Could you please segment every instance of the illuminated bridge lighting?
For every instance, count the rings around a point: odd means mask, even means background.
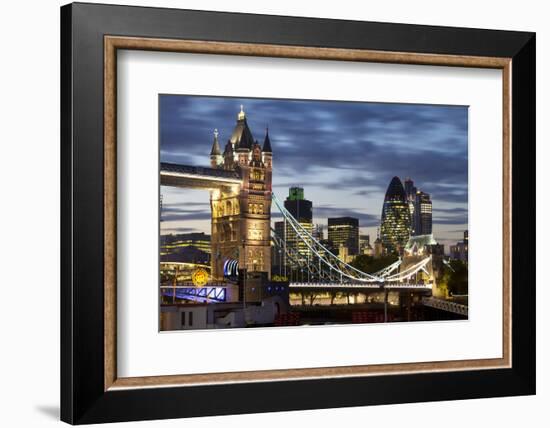
[[[395,283],[396,284],[379,284],[357,283],[323,283],[301,282],[294,282],[289,284],[289,288],[304,288],[327,289],[349,288],[354,289],[374,289],[378,290],[391,289],[401,289],[432,290],[432,284]]]
[[[188,300],[202,303],[215,302],[226,302],[227,292],[226,287],[199,287],[177,286],[176,287],[170,286],[161,286],[162,295],[166,297],[174,297],[174,290],[175,292],[175,297],[182,300]]]
[[[238,275],[238,270],[239,266],[238,265],[238,261],[233,259],[229,259],[224,262],[223,270],[224,274],[224,276],[229,277],[239,276]]]
[[[324,288],[328,289],[339,288],[346,288],[369,289],[383,289],[383,286],[377,284],[361,283],[355,283],[357,284],[349,283],[325,283],[303,282],[294,282],[289,284],[289,288]]]
[[[272,229],[270,238],[278,253],[293,265],[302,282],[296,283],[295,287],[300,287],[319,288],[339,287],[344,288],[387,289],[431,289],[432,267],[432,259],[430,255],[410,266],[406,266],[401,259],[375,273],[365,273],[338,257],[318,239],[313,236],[311,228],[304,225],[290,213],[274,193],[270,193],[273,204],[282,213],[285,235],[290,235],[297,241],[296,245],[290,245]],[[181,187],[200,187],[210,189],[214,192],[229,184],[239,185],[242,179],[236,171],[216,168],[207,168],[161,163],[161,185]],[[409,215],[409,206],[404,202],[405,210],[401,209],[402,198],[404,191],[399,180],[395,177],[394,184],[387,192],[385,223],[393,229],[407,228],[406,220]],[[212,287],[206,287],[200,292],[193,288],[187,287],[175,292],[186,298],[220,300],[224,300],[225,296],[216,293]],[[226,259],[219,267],[219,276],[214,268],[213,276],[237,277],[239,268],[238,260]],[[254,239],[261,237],[259,230],[254,229],[248,236]],[[187,242],[170,243],[169,251],[172,247],[185,246]],[[160,267],[176,266],[180,264],[165,262]],[[190,268],[193,264],[181,264],[180,267]],[[259,208],[252,204],[253,211]],[[406,213],[401,220],[401,212]],[[430,279],[422,278],[425,274]],[[302,281],[307,277],[307,284]],[[215,183],[213,187],[208,183]],[[421,283],[412,283],[420,280]]]
[[[361,271],[342,260],[322,244],[291,215],[274,193],[272,193],[273,202],[282,214],[285,222],[293,229],[298,239],[304,242],[311,254],[311,259],[306,262],[306,268],[313,277],[321,279],[317,284],[338,284],[342,287],[350,287],[354,284],[364,284],[364,288],[377,288],[384,284],[392,284],[394,288],[414,288],[403,285],[403,283],[408,284],[411,278],[420,272],[429,275],[427,267],[432,261],[431,255],[399,272],[393,274],[402,264],[401,259],[372,275]],[[288,253],[288,248],[272,229],[272,239],[275,245]],[[416,289],[429,288],[431,287],[423,284],[415,286]],[[302,269],[303,265],[299,264],[298,268]]]

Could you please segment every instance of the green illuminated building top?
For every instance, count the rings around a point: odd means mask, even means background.
[[[304,200],[304,189],[300,187],[293,187],[289,188],[289,195],[287,199],[288,200]]]

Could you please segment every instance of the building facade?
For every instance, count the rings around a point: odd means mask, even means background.
[[[401,251],[406,244],[411,234],[411,223],[410,208],[404,188],[399,177],[395,176],[391,181],[386,192],[383,205],[381,218],[380,235],[381,242],[385,250],[389,253]]]
[[[404,187],[405,191],[411,219],[411,235],[416,235],[415,226],[415,219],[416,197],[417,189],[414,185],[413,179],[407,178],[404,182]]]
[[[322,241],[325,239],[324,236],[324,225],[321,224],[317,224],[313,226],[313,230],[312,235],[317,241]]]
[[[339,249],[345,247],[349,256],[353,256],[359,254],[359,221],[357,218],[349,217],[339,217],[337,218],[328,218],[328,240],[332,243],[332,247]]]
[[[417,191],[415,199],[415,204],[414,213],[413,220],[414,218],[413,233],[415,235],[428,235],[432,233],[432,202],[429,194],[421,191]]]
[[[374,258],[378,258],[382,257],[385,253],[385,249],[384,248],[381,240],[378,236],[374,243],[373,254]]]
[[[359,235],[359,253],[362,254],[372,256],[373,254],[373,248],[370,243],[370,235]]]
[[[450,254],[451,258],[456,260],[460,260],[464,262],[468,262],[468,230],[464,231],[463,240],[458,242],[454,245],[450,245]]]
[[[399,270],[404,271],[429,257],[431,257],[424,269],[416,273],[414,280],[420,282],[427,283],[431,282],[435,279],[433,262],[434,260],[434,251],[438,252],[441,247],[435,240],[431,234],[424,235],[419,235],[411,236],[404,247],[402,262]]]
[[[312,235],[313,228],[312,201],[305,198],[304,189],[300,187],[290,187],[288,196],[284,202],[284,207],[298,222],[302,228]],[[290,224],[286,222],[285,239],[287,246],[301,257],[302,260],[307,260],[311,255],[311,251],[307,245],[303,240],[299,239],[296,233]]]
[[[408,177],[404,182],[404,187],[410,214],[411,222],[411,236],[431,234],[432,232],[432,202],[429,194],[423,192],[415,186],[413,180]]]
[[[218,139],[218,132],[214,131],[214,139],[210,155],[211,168],[235,171],[241,179],[241,186],[230,185],[210,190],[210,201],[212,217],[211,254],[212,277],[217,280],[223,279],[225,266],[228,261],[238,260],[239,270],[246,272],[264,272],[269,278],[271,273],[271,254],[270,231],[272,179],[272,150],[269,134],[266,130],[263,147],[254,139],[247,123],[246,116],[241,106],[236,125],[222,153]]]

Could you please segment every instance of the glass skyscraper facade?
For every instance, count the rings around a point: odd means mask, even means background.
[[[455,245],[450,245],[450,253],[452,259],[461,260],[468,263],[468,229],[464,233],[464,239]]]
[[[395,176],[391,181],[386,192],[383,205],[380,230],[380,238],[385,249],[389,252],[395,252],[401,249],[406,245],[411,233],[411,220],[410,209],[406,193],[402,183],[399,177]]]
[[[290,187],[288,196],[284,202],[285,209],[299,222],[302,228],[306,230],[309,234],[313,233],[312,201],[305,199],[304,193],[304,189],[300,187]],[[275,233],[286,242],[287,249],[296,255],[296,251],[303,260],[307,260],[311,255],[311,251],[305,242],[297,237],[296,233],[288,221],[285,228],[285,221],[280,221],[275,223]],[[283,253],[282,260],[283,266],[288,267],[289,262]]]
[[[416,195],[414,215],[414,226],[413,224],[414,231],[414,235],[427,235],[432,233],[432,202],[429,194],[419,191],[418,191]]]
[[[411,227],[410,234],[415,236],[418,235],[426,235],[432,233],[432,202],[429,194],[423,192],[415,186],[413,180],[408,177],[404,182],[404,188],[411,218]]]
[[[411,219],[411,235],[415,235],[416,233],[415,229],[416,225],[415,219],[416,197],[417,189],[414,185],[413,179],[407,178],[404,182],[404,187],[406,195],[410,213]]]
[[[342,246],[346,247],[348,250],[350,255],[357,255],[359,252],[359,221],[357,218],[349,217],[339,217],[337,218],[328,218],[328,239],[331,243],[333,248],[338,249]]]

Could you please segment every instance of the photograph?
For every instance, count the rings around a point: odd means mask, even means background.
[[[160,94],[158,99],[159,147],[159,284],[159,311],[159,331],[211,329],[468,320],[468,106],[211,96]]]
[[[8,158],[7,201],[14,201],[6,231],[14,236],[6,290],[13,292],[30,266],[42,274],[27,307],[10,297],[5,325],[15,344],[7,347],[8,388],[25,398],[8,409],[8,426],[115,423],[181,424],[180,417],[203,425],[224,423],[234,426],[329,426],[354,421],[411,426],[474,424],[490,413],[501,426],[519,426],[527,414],[536,419],[548,398],[537,389],[549,374],[538,368],[541,318],[537,263],[546,259],[544,250],[545,209],[535,202],[549,180],[536,176],[544,162],[536,141],[539,93],[537,51],[548,35],[542,17],[523,5],[496,12],[496,7],[443,9],[435,3],[410,5],[317,3],[315,9],[298,2],[220,4],[107,4],[91,2],[21,8],[26,19],[7,19],[8,32],[24,40],[6,44],[12,110],[22,107],[21,120],[7,120],[7,148],[22,152]],[[31,366],[20,356],[56,347]],[[29,263],[29,242],[49,249]],[[29,391],[20,375],[42,380]],[[21,331],[38,332],[37,340],[22,341]],[[49,271],[58,291],[42,285]],[[17,31],[22,24],[40,31]]]

